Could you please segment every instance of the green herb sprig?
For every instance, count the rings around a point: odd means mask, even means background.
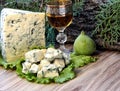
[[[96,27],[96,29],[94,30],[92,35],[97,37],[101,39],[103,39],[104,45],[103,45],[104,47],[106,42],[108,45],[114,45],[116,43],[120,42],[120,1],[118,0],[111,0],[110,2],[101,6],[100,9],[101,9],[96,17],[97,22]]]
[[[84,10],[83,9],[84,2],[83,4],[83,1],[85,0],[73,0],[73,16],[79,16],[80,15],[80,11]]]
[[[43,9],[40,9],[40,5],[39,0],[7,0],[5,4],[4,3],[3,7],[10,8],[19,9],[31,11],[37,12]]]

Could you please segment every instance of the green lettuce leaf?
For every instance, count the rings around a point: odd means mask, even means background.
[[[63,83],[72,79],[75,77],[74,67],[73,64],[71,64],[63,70],[60,74],[60,76],[54,78],[55,83]]]
[[[7,63],[3,58],[1,54],[0,55],[0,65],[4,67],[6,69],[11,69],[15,70],[16,68],[17,61],[11,62],[12,63]]]
[[[75,55],[73,52],[71,55],[71,63],[73,63],[74,67],[77,68],[84,66],[88,64],[96,61],[98,59],[96,57],[83,55]]]

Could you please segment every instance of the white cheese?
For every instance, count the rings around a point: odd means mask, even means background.
[[[65,66],[64,59],[56,59],[54,60],[54,64],[58,69],[59,71],[63,71],[62,70]]]
[[[1,12],[1,38],[2,54],[4,58],[8,62],[14,61],[21,58],[22,57],[24,57],[25,52],[27,52],[31,47],[38,46],[45,46],[45,13],[33,12],[26,11],[14,9],[4,8]]]
[[[42,70],[40,70],[39,72],[38,70],[37,77],[40,78],[44,77],[44,74]]]
[[[54,52],[54,58],[62,58],[64,56],[62,54],[64,53],[60,50],[58,49],[57,48]]]
[[[41,59],[40,66],[41,68],[45,66],[51,65],[50,64],[50,62],[48,60],[44,59],[42,61]]]
[[[45,59],[46,59],[51,62],[52,61],[54,60],[54,53],[55,49],[53,48],[48,48],[45,55]]]
[[[44,57],[46,53],[46,51],[47,49],[41,49],[41,52],[42,50]]]
[[[51,78],[59,76],[59,73],[64,69],[66,65],[70,63],[69,59],[69,55],[64,53],[58,49],[50,48],[46,49],[48,50],[44,49],[40,50],[41,49],[36,49],[29,51],[25,54],[26,61],[23,65],[23,71],[21,72],[26,73],[28,72],[33,73],[37,73],[37,77],[39,78],[46,77]],[[30,67],[26,67],[28,64],[25,65],[25,63],[31,63],[31,66]]]
[[[37,73],[39,68],[40,67],[36,64],[32,64],[30,70],[29,68],[29,72],[33,73]]]
[[[32,63],[40,62],[44,57],[44,55],[43,51],[42,51],[39,49],[36,49],[29,51],[26,53],[25,54],[25,60]]]
[[[70,62],[70,54],[63,53],[63,57],[65,61],[65,63],[67,66]]]
[[[44,76],[44,77],[48,77],[52,78],[58,76],[59,76],[59,74],[56,66],[52,64],[49,65],[49,66],[42,68],[46,70],[43,70]]]
[[[43,77],[47,77],[51,78],[59,76],[59,74],[57,70],[53,70],[49,71],[50,70],[46,71],[45,76]]]
[[[23,64],[22,62],[22,68],[23,66],[22,71],[22,72],[26,74],[27,73],[28,73],[30,68],[32,64],[28,62],[24,62]]]

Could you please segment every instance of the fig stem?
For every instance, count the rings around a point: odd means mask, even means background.
[[[83,31],[81,31],[81,35],[85,35],[85,32]]]

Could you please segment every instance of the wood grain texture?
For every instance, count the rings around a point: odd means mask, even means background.
[[[81,68],[75,70],[77,75],[74,79],[63,84],[48,84],[48,85],[32,83],[27,81],[26,80],[21,78],[18,76],[17,76],[15,72],[10,70],[6,70],[1,67],[0,68],[0,91],[120,91],[120,53],[118,52],[109,51],[105,51],[103,52],[99,52],[97,56],[100,58],[96,61],[98,62],[93,63]]]

